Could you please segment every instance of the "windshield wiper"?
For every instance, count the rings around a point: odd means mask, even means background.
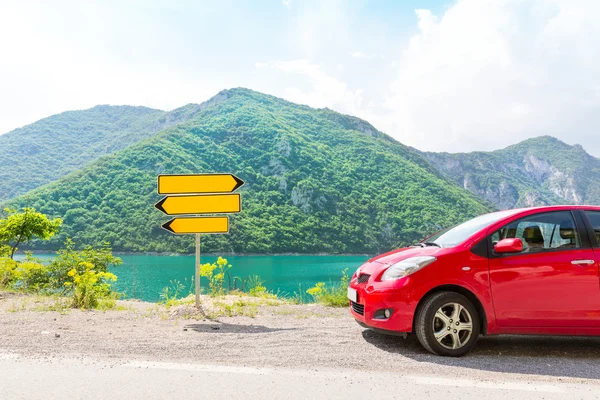
[[[434,242],[420,242],[418,243],[413,245],[413,247],[439,247],[441,248],[442,246]]]

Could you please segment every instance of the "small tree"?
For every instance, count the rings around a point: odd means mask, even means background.
[[[10,259],[14,259],[14,255],[20,244],[25,243],[36,237],[46,240],[52,237],[58,230],[62,223],[62,219],[58,218],[51,220],[45,215],[36,211],[34,208],[23,208],[23,212],[19,213],[13,209],[4,209],[8,216],[6,219],[0,219],[0,252],[3,246],[9,246]]]
[[[10,246],[0,243],[0,257],[6,257],[9,255],[11,250]]]

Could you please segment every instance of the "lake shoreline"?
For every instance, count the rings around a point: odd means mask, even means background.
[[[275,257],[282,256],[346,256],[369,257],[373,257],[377,254],[364,254],[342,253],[341,254],[335,253],[258,253],[209,253],[202,252],[200,256],[220,256],[224,257],[231,256],[265,256],[269,257],[271,256]],[[182,256],[184,257],[196,255],[193,253],[180,253],[158,252],[124,252],[112,251],[115,256],[125,255],[128,256],[132,255],[135,256]],[[19,250],[14,254],[24,256],[26,252],[30,252],[33,254],[54,254],[59,250],[29,250],[21,251]]]
[[[228,262],[226,277],[224,284],[226,289],[247,291],[258,283],[268,291],[284,297],[303,297],[306,301],[312,298],[305,292],[321,281],[331,286],[339,284],[344,272],[351,276],[355,270],[370,258],[370,256],[282,255],[276,256],[258,255],[252,256],[224,255]],[[193,278],[195,274],[195,260],[193,256],[174,256],[117,254],[124,263],[108,269],[119,278],[112,285],[114,290],[123,294],[128,298],[133,298],[155,302],[159,300],[165,289],[178,292],[177,298],[194,291]],[[32,256],[45,264],[57,256],[51,253],[36,253]],[[201,264],[211,264],[216,261],[217,255],[202,254]],[[204,290],[208,290],[208,281],[203,277],[201,283]],[[16,259],[23,260],[24,256],[20,253]]]

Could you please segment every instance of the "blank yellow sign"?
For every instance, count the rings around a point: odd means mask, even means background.
[[[228,233],[229,229],[229,224],[228,217],[195,217],[184,218],[175,218],[162,225],[163,228],[173,233],[178,234],[205,233]]]
[[[241,211],[241,195],[237,194],[194,195],[172,196],[167,196],[154,206],[158,209],[169,215],[199,214],[222,213],[237,213]]]
[[[234,191],[245,183],[233,174],[191,174],[187,175],[158,175],[158,194],[179,194],[202,193],[229,193]]]

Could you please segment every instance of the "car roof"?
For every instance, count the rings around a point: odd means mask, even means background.
[[[524,208],[514,209],[509,211],[514,211],[514,214],[525,212],[554,211],[563,210],[569,210],[576,209],[587,210],[600,211],[600,206],[586,205],[555,205],[551,206],[543,206]]]
[[[547,212],[556,211],[573,210],[575,209],[597,211],[600,211],[600,206],[573,205],[556,205],[552,206],[543,206],[524,208],[520,208],[494,211],[488,214],[492,214],[501,213],[505,215],[501,219],[503,220],[519,215],[527,215],[547,211]]]

